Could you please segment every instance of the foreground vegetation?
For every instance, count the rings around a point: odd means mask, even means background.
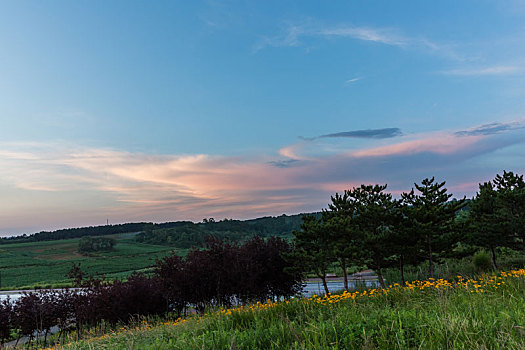
[[[75,282],[76,289],[45,290],[24,293],[13,300],[7,299],[0,301],[0,344],[12,340],[27,340],[29,344],[47,344],[49,334],[57,333],[57,338],[63,338],[74,330],[77,334],[93,328],[114,327],[120,324],[131,324],[139,317],[163,317],[169,314],[181,316],[196,311],[202,314],[212,308],[250,303],[257,301],[289,299],[301,290],[302,275],[286,271],[293,267],[282,258],[282,254],[291,251],[291,245],[281,238],[271,238],[266,241],[259,237],[255,237],[241,245],[210,239],[205,250],[192,250],[184,258],[174,254],[157,261],[151,274],[133,274],[125,280],[102,280],[86,276],[79,265],[73,265],[68,274]]]
[[[498,275],[487,275],[475,280],[457,276],[455,281],[435,280],[409,283],[405,286],[393,285],[386,288],[336,294],[323,297],[316,296],[306,300],[300,299],[278,303],[265,303],[214,312],[202,317],[152,322],[144,321],[133,327],[119,329],[110,333],[56,347],[62,349],[227,349],[235,348],[242,349],[374,349],[448,349],[523,349],[525,342],[525,269],[502,272]]]
[[[457,259],[485,250],[491,252],[491,263],[494,269],[499,269],[498,252],[504,250],[525,251],[525,183],[524,176],[504,171],[502,175],[498,175],[492,180],[479,185],[479,191],[474,199],[469,202],[466,198],[454,200],[443,182],[436,181],[434,177],[425,179],[409,192],[401,193],[400,199],[394,199],[391,193],[385,192],[387,185],[362,185],[331,196],[331,201],[320,217],[304,216],[300,231],[294,231],[295,249],[289,257],[315,274],[322,280],[325,292],[329,292],[326,282],[327,270],[335,263],[339,264],[343,272],[345,287],[348,291],[347,266],[364,265],[376,272],[380,285],[385,288],[384,269],[398,267],[402,285],[406,281],[405,271],[408,266],[418,266],[424,263],[428,266],[428,278],[436,278],[436,265],[448,258]]]

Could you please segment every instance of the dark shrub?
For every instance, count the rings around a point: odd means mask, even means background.
[[[205,250],[193,250],[189,252],[185,259],[175,255],[168,256],[157,262],[155,273],[163,293],[173,309],[180,313],[189,305],[195,307],[197,311],[203,312],[207,306],[214,305],[229,306],[236,302],[261,301],[283,297],[289,297],[301,290],[301,275],[292,272],[291,265],[287,260],[283,259],[282,254],[291,252],[292,246],[280,238],[272,238],[265,240],[259,237],[255,237],[241,245],[215,239],[207,239]]]
[[[34,332],[39,328],[39,324],[41,311],[41,301],[39,297],[36,293],[24,293],[16,302],[13,309],[13,325],[20,329],[20,335],[32,337]]]
[[[173,254],[160,260],[158,260],[155,269],[155,274],[159,289],[163,295],[171,309],[180,315],[186,308],[188,301],[188,282],[186,265],[183,259],[179,256]]]
[[[473,257],[473,263],[477,271],[487,271],[491,269],[492,267],[491,259],[489,254],[485,251],[478,251]]]
[[[8,298],[0,302],[0,343],[3,343],[10,338],[11,325],[12,319],[13,306],[9,298]]]
[[[97,237],[85,236],[80,239],[78,246],[78,252],[82,253],[86,253],[102,251],[109,251],[113,250],[113,249],[116,244],[116,240],[113,238],[101,237]]]

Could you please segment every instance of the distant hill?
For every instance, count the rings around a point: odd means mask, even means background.
[[[29,235],[24,234],[20,236],[4,237],[0,238],[0,244],[13,243],[31,242],[48,241],[83,237],[86,236],[99,236],[142,231],[144,227],[149,223],[142,222],[140,223],[131,223],[112,225],[96,226],[62,229],[54,231],[43,231]]]
[[[207,220],[201,223],[184,222],[180,222],[164,227],[159,227],[159,225],[152,225],[146,226],[144,230],[136,236],[137,241],[145,243],[174,246],[180,248],[188,248],[196,246],[201,246],[204,244],[206,237],[213,237],[221,239],[228,239],[234,241],[242,241],[255,235],[263,237],[277,236],[285,238],[291,237],[293,230],[299,229],[302,222],[302,218],[303,214],[295,215],[283,215],[276,217],[265,217],[243,221],[226,219],[221,221]],[[317,212],[312,215],[320,215]]]
[[[275,217],[264,217],[247,220],[240,220],[226,219],[219,221],[212,219],[206,219],[200,223],[194,223],[190,221],[183,221],[160,223],[155,224],[145,222],[63,229],[52,231],[43,231],[29,235],[0,238],[0,244],[30,242],[49,241],[90,236],[98,236],[137,232],[137,241],[151,244],[170,245],[185,248],[202,245],[207,235],[223,239],[228,239],[236,241],[256,235],[264,237],[275,236],[289,237],[293,230],[299,229],[302,222],[302,216],[307,214],[283,215]],[[312,215],[320,215],[320,213],[312,213]]]

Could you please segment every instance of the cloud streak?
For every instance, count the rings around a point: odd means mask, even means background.
[[[4,200],[0,205],[0,218],[6,227],[27,227],[28,220],[40,229],[104,222],[107,216],[112,222],[134,221],[199,220],[206,216],[243,218],[318,210],[326,205],[330,194],[363,183],[389,183],[389,189],[396,193],[408,189],[414,181],[433,175],[446,180],[461,193],[474,194],[477,181],[485,181],[499,171],[500,161],[489,162],[491,155],[510,146],[525,143],[525,132],[520,121],[485,124],[463,131],[446,131],[398,136],[399,129],[356,130],[341,136],[328,136],[340,141],[340,137],[368,137],[366,145],[350,149],[342,148],[316,153],[314,149],[324,147],[322,142],[301,142],[281,148],[277,160],[275,155],[255,155],[242,157],[199,155],[155,155],[59,144],[0,144],[0,177]],[[473,161],[482,156],[484,161],[482,166]],[[523,167],[511,169],[522,173]]]
[[[374,129],[358,130],[342,132],[328,134],[319,136],[319,138],[340,138],[338,137],[347,138],[354,138],[377,139],[392,138],[404,135],[399,128],[384,128],[382,129]]]
[[[447,70],[440,72],[445,75],[466,76],[494,76],[511,75],[523,72],[523,68],[519,66],[509,65],[495,65],[493,66],[474,68],[469,67]]]
[[[451,45],[445,45],[437,43],[423,37],[412,37],[401,34],[400,31],[394,28],[387,28],[367,26],[359,26],[347,24],[331,25],[327,25],[311,20],[300,23],[292,23],[285,27],[279,34],[272,36],[264,36],[253,46],[253,51],[256,52],[269,47],[297,47],[303,45],[307,39],[320,39],[343,38],[373,43],[406,49],[410,48],[421,49],[430,53],[437,53],[450,59],[462,61],[465,59],[457,54]]]
[[[412,40],[395,33],[392,29],[382,28],[347,26],[347,25],[330,28],[320,28],[312,33],[315,35],[329,37],[344,37],[358,40],[374,42],[394,46],[407,46]]]
[[[304,137],[300,136],[299,138],[304,141],[313,141],[317,139],[328,138],[344,138],[367,139],[385,139],[397,137],[404,135],[403,134],[400,128],[383,128],[381,129],[372,129],[356,130],[348,131],[326,134],[314,137]],[[281,149],[281,154],[289,157],[290,158],[297,158],[298,156],[292,151],[293,147],[298,147],[296,146],[289,146],[291,147]]]
[[[363,78],[357,77],[355,78],[354,78],[346,80],[346,82],[344,83],[350,84],[354,82],[356,82],[362,79]]]
[[[472,128],[468,130],[458,131],[454,133],[457,136],[470,136],[489,135],[498,134],[507,131],[525,128],[525,120],[521,120],[523,121],[518,121],[502,123],[498,122],[492,123],[487,124]]]

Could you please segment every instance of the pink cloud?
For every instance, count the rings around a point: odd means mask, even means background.
[[[483,138],[483,136],[460,137],[448,134],[438,133],[439,134],[425,135],[418,139],[377,147],[355,151],[350,153],[353,157],[375,157],[397,155],[407,155],[428,152],[439,154],[452,154],[465,149],[475,144]]]
[[[520,134],[511,139],[501,135],[460,136],[443,132],[439,133],[413,135],[410,139],[374,140],[366,142],[382,142],[381,146],[349,150],[338,146],[316,152],[315,147],[324,147],[326,143],[301,142],[280,149],[277,155],[260,155],[241,157],[199,155],[152,155],[97,148],[73,147],[69,145],[29,144],[25,147],[4,145],[0,154],[0,186],[4,194],[4,202],[0,204],[0,212],[10,214],[9,226],[25,223],[29,220],[42,223],[57,222],[66,224],[76,222],[84,224],[99,223],[109,217],[112,222],[136,221],[199,220],[206,216],[242,218],[325,209],[331,195],[365,183],[389,184],[388,191],[396,195],[411,188],[413,183],[435,174],[441,180],[454,180],[446,183],[452,193],[475,194],[478,182],[487,181],[482,174],[492,174],[502,170],[494,166],[481,173],[468,161],[523,140]],[[274,161],[282,156],[296,160],[291,163]],[[303,156],[304,151],[317,156]]]

